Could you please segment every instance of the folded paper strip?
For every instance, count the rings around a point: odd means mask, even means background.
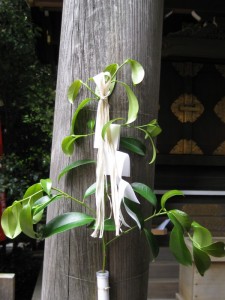
[[[109,72],[103,72],[93,77],[100,98],[97,111],[94,147],[98,149],[97,157],[96,176],[96,191],[95,195],[96,199],[96,220],[95,229],[91,236],[102,238],[104,231],[105,209],[105,186],[107,186],[107,175],[110,179],[110,196],[108,197],[110,201],[116,229],[116,235],[120,234],[122,224],[127,225],[122,215],[121,208],[121,203],[124,197],[128,198],[132,201],[139,203],[139,202],[130,184],[123,179],[122,176],[129,177],[130,175],[130,159],[128,154],[118,151],[120,136],[120,125],[116,124],[112,124],[108,127],[104,137],[102,135],[102,130],[105,124],[110,122],[108,97],[110,93],[110,88],[111,78]]]

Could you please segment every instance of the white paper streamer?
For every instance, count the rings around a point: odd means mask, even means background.
[[[117,124],[111,124],[109,127],[110,134],[112,142],[112,143],[116,149],[116,151],[119,147],[120,139],[120,130],[121,126]],[[102,135],[101,137],[102,128],[100,122],[96,122],[96,126],[94,142],[94,148],[99,148],[100,145],[102,141]],[[98,116],[98,111],[97,114]],[[97,121],[99,121],[98,119]]]
[[[120,125],[114,124],[110,125],[103,140],[102,135],[103,126],[109,121],[109,107],[108,100],[110,81],[110,74],[107,72],[102,72],[93,78],[96,84],[100,98],[97,111],[95,135],[94,144],[94,148],[98,148],[96,174],[96,220],[95,229],[91,236],[96,237],[102,237],[104,232],[105,206],[105,191],[104,187],[107,174],[110,178],[110,183],[111,195],[110,199],[116,228],[116,235],[119,235],[121,224],[128,226],[124,219],[120,208],[123,198],[126,197],[135,202],[139,203],[133,190],[129,183],[122,179],[122,176],[130,177],[130,159],[128,154],[118,151],[120,138]]]
[[[137,198],[130,184],[124,180],[122,178],[119,183],[119,198],[122,199],[125,197],[128,198],[128,199],[134,201],[132,202],[140,203]]]
[[[98,148],[97,160],[96,175],[96,190],[95,194],[96,200],[96,220],[95,229],[91,236],[97,237],[99,232],[99,237],[102,237],[104,232],[105,207],[105,198],[104,189],[105,177],[106,175],[104,171],[106,163],[106,159],[105,154],[106,148],[109,148],[108,140],[106,135],[106,141],[103,140],[101,135],[103,126],[109,121],[109,108],[108,101],[107,97],[109,92],[109,87],[110,81],[106,82],[105,78],[105,74],[102,72],[93,78],[96,84],[100,97],[97,110],[96,124],[95,135],[95,143]]]

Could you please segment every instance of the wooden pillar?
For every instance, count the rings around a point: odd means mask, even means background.
[[[136,59],[143,65],[146,71],[146,76],[142,86],[134,88],[140,102],[140,112],[139,123],[148,121],[157,116],[161,51],[163,0],[134,0],[130,1],[116,0],[105,1],[101,0],[64,0],[57,89],[51,168],[51,177],[57,186],[57,173],[74,160],[94,157],[96,153],[93,149],[93,140],[88,140],[78,146],[72,159],[63,155],[60,146],[62,140],[69,132],[72,110],[67,101],[67,87],[77,78],[84,80],[102,71],[105,66],[111,63],[121,63],[128,58]],[[96,300],[96,287],[95,272],[101,269],[101,245],[99,240],[91,238],[89,229],[84,228],[74,230],[46,239],[43,277],[42,300]],[[137,231],[132,234],[116,241],[109,249],[107,267],[110,273],[110,300],[143,300],[147,298],[148,263],[149,259],[147,246]],[[95,182],[95,172],[89,168],[82,168],[79,175],[74,172],[60,181],[60,187],[80,199],[88,186]],[[132,181],[138,181],[153,185],[154,169],[147,164],[145,160],[137,157],[132,157]],[[118,88],[111,100],[111,117],[125,116],[127,109],[127,101],[123,90]],[[60,213],[78,209],[75,205],[68,201],[58,202],[48,209],[48,220]],[[84,118],[88,115],[95,115],[96,107],[94,106],[85,111]],[[123,80],[130,83],[130,72],[128,66],[128,71],[122,73]],[[88,96],[84,91],[81,99]]]

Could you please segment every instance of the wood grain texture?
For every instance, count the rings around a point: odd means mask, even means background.
[[[72,113],[71,105],[67,101],[67,87],[78,77],[84,81],[88,78],[102,71],[105,66],[114,62],[121,63],[128,58],[136,59],[146,68],[146,76],[142,86],[134,88],[140,102],[140,116],[138,122],[143,123],[157,117],[161,50],[163,0],[134,0],[130,1],[114,0],[105,1],[95,0],[64,0],[57,89],[52,152],[51,175],[56,186],[57,184],[57,174],[70,162],[78,159],[91,158],[97,154],[93,149],[93,140],[89,139],[79,144],[73,157],[69,158],[62,154],[60,147],[63,137],[68,135]],[[46,240],[43,277],[42,300],[96,300],[96,285],[95,272],[101,269],[101,245],[99,240],[91,238],[89,228],[78,229],[50,238]],[[115,241],[111,246],[108,255],[107,268],[110,272],[110,300],[143,300],[147,298],[148,269],[149,258],[147,245],[138,231]],[[59,184],[60,188],[80,199],[88,186],[95,182],[95,170],[87,167],[80,169],[79,173],[74,172],[62,179]],[[131,180],[153,184],[154,171],[153,167],[147,164],[145,159],[131,156],[132,175]],[[116,87],[115,95],[110,99],[111,117],[126,116],[127,110],[127,102],[124,90]],[[80,209],[69,201],[55,203],[48,210],[48,221],[59,213]],[[84,112],[83,121],[85,126],[87,118],[96,114],[96,106],[92,105]],[[121,73],[121,79],[130,84],[130,77],[129,66],[126,71]],[[88,96],[83,91],[79,100]],[[89,202],[94,204],[94,199]]]

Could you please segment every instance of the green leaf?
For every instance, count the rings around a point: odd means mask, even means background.
[[[140,83],[143,79],[145,74],[144,70],[141,64],[135,60],[131,59],[128,59],[127,61],[130,65],[131,66],[131,70],[132,74],[131,75],[133,84],[135,85]]]
[[[116,78],[116,76],[115,75],[118,69],[119,65],[117,64],[110,64],[112,65],[108,65],[104,70],[104,72],[109,72],[111,76],[111,78],[115,80]],[[116,83],[114,80],[113,82],[111,82],[109,89],[110,91],[110,95],[113,91]]]
[[[141,128],[140,126],[139,129],[141,129],[144,133],[145,131],[145,139],[149,138],[152,148],[152,157],[150,162],[148,163],[151,164],[155,161],[156,157],[156,149],[154,141],[151,136],[146,130]]]
[[[136,183],[132,183],[131,185],[134,191],[140,195],[154,206],[158,205],[157,204],[157,200],[156,196],[152,190],[151,189],[151,188],[146,185],[142,183],[134,182]]]
[[[119,120],[125,120],[122,118],[117,118],[113,119],[109,121],[105,124],[104,125],[102,129],[102,133],[101,133],[103,140],[105,139],[105,135],[106,135],[111,124]]]
[[[158,123],[156,119],[152,120],[148,125],[147,123],[147,128],[146,130],[148,133],[152,138],[158,136],[162,131],[162,130]]]
[[[92,184],[85,192],[83,198],[84,199],[88,198],[89,196],[95,193],[96,189],[96,182]]]
[[[115,231],[116,229],[115,223],[113,219],[106,219],[104,222],[104,231]]]
[[[206,228],[202,226],[196,222],[192,222],[192,224],[191,225],[194,231],[193,236],[193,240],[194,244],[195,244],[200,248],[210,245],[212,242],[212,236],[209,230]]]
[[[74,162],[66,167],[66,168],[63,169],[58,176],[58,180],[60,180],[62,176],[63,176],[70,171],[78,167],[88,164],[96,163],[96,161],[88,159],[84,159],[86,160],[79,160],[75,162]]]
[[[201,248],[201,250],[205,252],[209,255],[216,257],[224,257],[225,255],[225,244],[222,242],[217,242],[213,243],[207,246]]]
[[[19,202],[15,201],[12,206],[7,207],[3,212],[1,219],[1,225],[4,232],[6,236],[12,239],[18,236],[21,232],[20,224],[19,219],[20,213],[22,209],[22,205]]]
[[[42,238],[46,238],[54,234],[60,233],[68,230],[86,225],[92,222],[94,219],[93,217],[83,213],[75,212],[69,212],[58,216],[53,219],[43,227],[42,232]]]
[[[42,209],[41,211],[37,213],[34,215],[33,216],[33,224],[36,224],[42,220],[43,215],[44,211]]]
[[[33,211],[38,207],[44,205],[45,205],[45,203],[49,202],[51,199],[49,195],[46,195],[44,196],[39,199],[32,205],[32,209]]]
[[[167,192],[161,197],[161,205],[162,209],[165,209],[165,205],[168,199],[172,198],[170,197],[179,196],[184,196],[182,191],[176,190],[171,190]]]
[[[157,241],[155,237],[152,233],[152,232],[148,230],[145,227],[144,230],[145,236],[146,238],[151,251],[152,260],[154,261],[157,257],[159,253],[159,247]]]
[[[115,223],[113,219],[105,219],[104,222],[104,231],[114,231],[116,230]],[[92,227],[91,225],[92,230],[93,229],[96,229],[95,222]]]
[[[66,155],[72,155],[74,150],[74,143],[76,139],[76,136],[75,135],[72,135],[65,137],[62,142],[61,146],[63,151]]]
[[[156,149],[153,139],[152,140],[151,136],[148,135],[149,138],[152,146],[152,158],[150,162],[148,163],[151,164],[155,161],[156,157]]]
[[[80,90],[82,83],[82,81],[80,80],[75,80],[70,86],[68,90],[68,98],[69,102],[73,104],[74,100],[75,100]]]
[[[179,263],[183,264],[184,265],[191,265],[192,263],[192,259],[191,254],[185,243],[183,233],[182,228],[178,226],[174,226],[174,227],[171,232],[170,236],[170,240],[169,245],[171,251]]]
[[[128,214],[136,223],[140,230],[142,230],[144,226],[144,221],[140,208],[140,204],[134,202],[127,198],[124,198],[123,202],[124,204],[125,209]]]
[[[74,135],[68,136],[64,138],[61,145],[63,152],[67,155],[72,155],[74,150],[74,144],[77,139],[83,138],[88,136],[91,134],[86,134],[82,135]]]
[[[29,200],[30,202],[32,197],[32,203],[34,202],[41,197],[42,197],[43,193],[43,189],[40,183],[37,183],[33,185],[28,188],[25,193],[23,197],[23,199],[28,198],[27,201],[23,201],[23,204],[26,204]]]
[[[193,255],[195,264],[197,269],[200,274],[201,275],[203,276],[206,270],[208,270],[211,264],[211,261],[209,256],[204,252],[198,248],[193,245]]]
[[[23,233],[28,236],[32,238],[36,238],[37,237],[36,234],[33,229],[33,220],[31,207],[29,202],[25,205],[24,205],[20,213],[20,226]]]
[[[40,181],[42,188],[47,195],[50,195],[52,186],[52,180],[50,179],[41,179]]]
[[[174,225],[176,226],[177,222],[182,226],[183,230],[189,231],[191,227],[192,222],[191,222],[190,218],[185,212],[175,209],[176,210],[171,210],[168,212],[168,216]]]
[[[184,229],[180,223],[179,222],[174,215],[175,214],[170,213],[170,211],[167,213],[168,217],[174,226],[180,227],[180,228],[184,234]]]
[[[117,71],[119,67],[119,65],[115,63],[108,65],[104,70],[103,72],[109,72],[112,78],[113,75],[114,76]]]
[[[93,133],[95,126],[95,121],[96,120],[92,119],[87,122],[87,126],[91,133],[92,131]]]
[[[63,196],[63,194],[57,194],[50,198],[47,196],[45,196],[36,201],[32,207],[32,213],[34,217],[35,215],[40,213],[42,211],[51,203],[62,198]]]
[[[136,120],[139,109],[139,106],[138,101],[134,93],[128,85],[122,82],[119,81],[117,82],[124,86],[127,94],[129,105],[128,111],[128,115],[127,119],[126,124],[129,124],[135,121]]]
[[[78,106],[74,113],[71,124],[70,134],[73,135],[74,135],[74,130],[77,118],[79,113],[90,101],[95,100],[92,98],[87,98],[83,100],[82,101]]]
[[[121,137],[120,140],[120,147],[121,147],[132,152],[142,156],[145,156],[146,152],[146,146],[139,140],[134,138],[126,137]]]

